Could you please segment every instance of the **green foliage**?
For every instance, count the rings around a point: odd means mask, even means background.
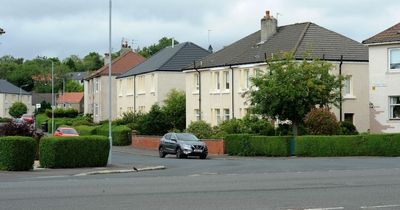
[[[126,126],[112,126],[112,144],[115,146],[123,146],[130,145],[131,143],[131,129]],[[103,124],[103,125],[96,127],[95,131],[94,131],[96,135],[109,136],[109,125],[107,124]]]
[[[336,135],[340,133],[340,126],[337,120],[335,115],[327,108],[314,108],[304,117],[304,122],[308,130],[311,135]]]
[[[219,126],[219,131],[223,133],[221,134],[237,134],[246,133],[245,130],[245,126],[242,119],[231,119],[230,120],[226,120],[222,122]]]
[[[143,57],[148,58],[155,54],[162,49],[168,46],[171,46],[172,44],[172,38],[162,37],[158,42],[158,44],[154,44],[143,48],[138,50],[138,54],[142,55]],[[176,40],[175,39],[175,44],[179,44],[180,43]]]
[[[41,104],[41,109],[40,107],[37,111],[37,113],[45,113],[47,109],[51,109],[51,104],[45,101],[42,101]]]
[[[213,133],[213,130],[210,124],[202,120],[200,121],[191,122],[186,130],[186,132],[192,133],[200,139],[206,139],[211,137]]]
[[[95,135],[96,135],[96,128],[98,127],[94,126],[83,125],[79,125],[77,126],[73,126],[79,134],[80,136]]]
[[[289,141],[291,137],[282,137],[272,136],[274,137],[266,136],[254,136],[247,134],[238,134],[234,135],[227,135],[224,139],[225,148],[225,152],[230,155],[251,156],[263,156],[282,157],[289,156]]]
[[[8,137],[0,137],[0,170],[17,171],[26,171],[32,169],[35,158],[36,150],[36,141],[30,137],[10,136]]]
[[[346,121],[342,121],[344,122],[340,122],[340,127],[341,135],[357,135],[358,133],[358,132],[356,128],[353,123]]]
[[[36,127],[39,128],[42,126],[40,125],[49,119],[49,118],[46,114],[42,113],[44,114],[37,114],[35,117],[35,119]]]
[[[7,123],[12,121],[12,119],[10,118],[1,118],[0,116],[0,123]]]
[[[9,113],[12,117],[17,118],[21,117],[22,115],[27,113],[27,107],[24,103],[20,102],[14,102],[10,108],[9,109]]]
[[[247,133],[251,134],[264,135],[270,136],[275,134],[275,130],[273,125],[267,120],[266,119],[262,119],[254,115],[247,114],[243,119],[244,128],[244,132]]]
[[[65,118],[63,117],[69,118],[73,118],[77,117],[79,113],[78,110],[71,108],[66,109],[62,108],[57,108],[55,109],[54,110],[54,118]],[[52,117],[52,111],[51,109],[47,109],[46,111],[46,115],[50,118]]]
[[[297,136],[297,127],[302,121],[304,117],[315,105],[324,106],[331,104],[337,104],[340,100],[340,93],[339,89],[341,80],[342,79],[328,73],[332,65],[324,61],[316,60],[311,60],[296,61],[291,53],[287,53],[282,56],[276,56],[268,60],[268,73],[262,74],[251,79],[254,87],[250,89],[249,94],[251,103],[254,107],[254,113],[260,114],[267,117],[276,118],[282,121],[288,120],[292,121],[295,133]]]
[[[170,124],[169,119],[167,119],[165,112],[156,104],[152,106],[150,111],[142,117],[140,118],[139,119],[136,130],[141,134],[146,135],[163,135],[168,132],[168,131],[171,127]]]
[[[296,138],[296,147],[295,152],[297,156],[325,157],[340,156],[400,156],[400,134],[377,134],[373,135],[364,135],[342,136],[302,136]]]
[[[91,52],[83,58],[83,63],[85,71],[93,71],[98,69],[102,67],[104,64],[102,56],[95,52]]]
[[[172,89],[168,94],[166,99],[164,100],[164,104],[165,104],[162,108],[165,113],[166,117],[170,123],[171,124],[171,128],[174,129],[184,130],[186,125],[186,96],[184,91],[179,91],[175,89]]]
[[[40,143],[40,163],[42,167],[49,168],[66,168],[89,167],[97,167],[106,166],[109,152],[109,143],[107,137],[101,136],[80,136],[78,137],[56,137],[44,138]]]
[[[65,87],[65,92],[83,92],[84,90],[84,89],[83,85],[82,85],[76,81],[72,80],[70,80],[66,82]]]

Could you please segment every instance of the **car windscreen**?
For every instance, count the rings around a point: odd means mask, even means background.
[[[195,136],[193,134],[183,133],[180,133],[176,134],[176,135],[178,139],[178,140],[185,141],[199,141],[199,139]]]
[[[77,132],[75,130],[71,129],[61,129],[61,132],[65,134],[77,134]]]

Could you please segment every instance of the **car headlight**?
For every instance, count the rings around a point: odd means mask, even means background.
[[[192,149],[191,145],[186,144],[182,144],[181,147],[186,150],[191,150]]]

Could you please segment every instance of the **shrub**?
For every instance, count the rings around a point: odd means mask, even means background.
[[[186,130],[186,131],[195,135],[200,139],[204,139],[209,138],[212,136],[213,130],[210,124],[205,122],[206,121],[194,121],[196,122],[191,122]]]
[[[49,119],[46,114],[37,114],[35,117],[35,121],[37,129],[38,128],[40,128],[42,123],[43,123]]]
[[[327,108],[314,108],[304,117],[304,122],[308,130],[311,135],[335,135],[340,133],[340,126],[334,114]]]
[[[51,111],[51,104],[43,100],[41,103],[41,107],[36,111],[39,113],[45,113],[47,109],[50,109]]]
[[[7,123],[12,121],[12,119],[10,118],[1,118],[0,116],[0,123]]]
[[[93,125],[93,123],[85,119],[77,119],[73,120],[71,125],[73,126],[77,126],[84,125],[89,126]]]
[[[290,152],[289,143],[291,137],[281,137],[273,136],[275,137],[267,136],[252,136],[248,134],[238,134],[236,135],[227,135],[224,140],[225,148],[226,153],[230,155],[253,156],[276,156],[278,157],[289,156]]]
[[[126,126],[112,126],[112,139],[113,145],[117,146],[121,146],[130,145],[131,143],[131,129]],[[108,124],[104,124],[104,125],[97,127],[96,128],[94,132],[97,134],[95,135],[109,136],[109,129]]]
[[[32,169],[35,157],[36,151],[36,141],[30,137],[10,136],[8,137],[0,137],[0,170],[19,171],[24,171]]]
[[[9,113],[12,117],[17,118],[21,117],[23,114],[27,113],[27,107],[24,103],[20,102],[14,102],[10,108],[9,109]]]
[[[55,109],[54,110],[54,118],[74,118],[78,116],[78,110],[71,108],[67,109],[61,108],[57,108]],[[45,112],[48,117],[51,118],[52,116],[52,111],[51,109],[47,109]]]
[[[340,130],[341,135],[356,135],[358,134],[358,130],[357,132],[356,128],[353,123],[346,121],[344,121],[339,123],[340,125]]]
[[[78,126],[73,126],[76,130],[81,136],[92,135],[96,135],[96,128],[98,127],[94,126],[80,125]]]
[[[268,120],[264,119],[262,119],[254,115],[247,114],[243,119],[244,128],[244,132],[246,133],[253,134],[270,136],[275,135],[275,131],[274,127]]]
[[[327,157],[328,156],[400,156],[400,134],[376,134],[374,135],[364,135],[342,136],[304,136],[296,138],[296,155],[299,156]]]
[[[40,163],[42,167],[49,168],[65,168],[88,167],[97,167],[106,166],[108,158],[109,152],[109,143],[107,137],[101,136],[81,136],[77,137],[56,137],[44,138],[40,143]]]
[[[169,119],[167,119],[165,112],[156,104],[151,107],[151,109],[149,113],[145,114],[141,117],[137,123],[137,127],[136,129],[138,133],[145,135],[163,135],[166,133],[172,128],[169,122]]]
[[[161,110],[165,113],[166,117],[168,120],[170,128],[167,130],[172,129],[177,129],[181,130],[185,129],[186,119],[186,96],[184,91],[176,90],[177,89],[172,89],[167,95],[166,99],[164,101],[164,105]]]
[[[244,124],[242,120],[240,119],[229,119],[231,120],[226,120],[222,122],[219,126],[220,133],[221,132],[225,134],[237,134],[244,133]]]

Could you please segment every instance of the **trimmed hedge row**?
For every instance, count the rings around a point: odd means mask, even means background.
[[[371,135],[338,136],[300,136],[296,138],[296,147],[295,152],[297,156],[323,157],[342,156],[387,156],[391,157],[396,156],[400,156],[400,134],[375,134]]]
[[[129,127],[125,126],[112,126],[112,133],[113,145],[116,146],[121,146],[130,145],[131,143],[131,130]],[[108,136],[109,135],[108,124],[103,124],[102,126],[96,127],[95,131],[94,131],[96,135]]]
[[[65,168],[88,167],[97,167],[106,166],[108,158],[109,152],[109,143],[107,137],[101,136],[81,136],[77,137],[51,137],[42,139],[40,143],[40,163],[42,167],[51,168]]]
[[[94,126],[82,125],[78,125],[80,126],[74,126],[74,127],[78,133],[82,136],[92,135],[96,135],[96,127]]]
[[[283,136],[254,136],[247,134],[235,134],[231,135],[228,135],[224,138],[225,152],[230,155],[251,156],[263,156],[282,157],[290,155],[290,138],[293,137]]]
[[[0,170],[17,171],[26,171],[32,169],[35,158],[37,141],[30,137],[12,136],[7,137],[0,137]]]

